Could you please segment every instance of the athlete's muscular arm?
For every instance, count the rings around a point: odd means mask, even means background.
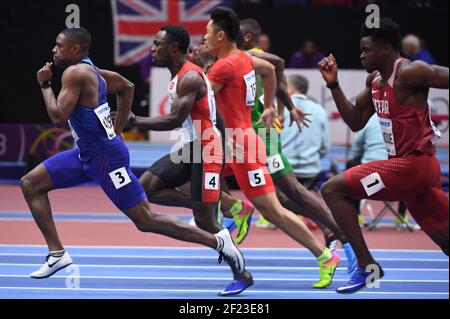
[[[76,66],[71,66],[64,71],[62,78],[62,88],[57,99],[56,99],[52,90],[50,87],[41,89],[49,116],[53,123],[58,124],[64,124],[67,120],[75,107],[75,106],[78,101],[83,81],[83,75]],[[41,86],[43,82],[48,81],[52,78],[51,63],[47,63],[44,67],[39,70],[37,74],[37,80]]]
[[[373,105],[371,97],[371,83],[373,79],[373,75],[372,74],[367,77],[365,89],[356,97],[355,106],[348,100],[339,85],[332,89],[331,90],[332,96],[341,115],[346,124],[355,132],[362,129],[375,111]],[[337,64],[333,55],[329,55],[321,60],[318,65],[321,73],[324,79],[327,84],[332,84],[337,82]]]
[[[425,62],[421,61],[415,61],[405,66],[400,68],[398,72],[398,79],[401,85],[404,86],[413,88],[424,87],[429,87],[443,89],[449,89],[449,68],[441,66],[434,65],[430,65]]]
[[[275,67],[276,83],[276,87],[278,88],[283,79],[285,66],[285,60],[280,57],[276,55],[264,52],[265,53],[258,53],[250,51],[248,53],[253,57],[258,57],[256,58],[262,59],[269,62],[270,63]]]
[[[108,93],[116,94],[117,108],[117,112],[115,116],[114,125],[114,129],[116,134],[120,135],[127,124],[132,105],[134,93],[134,84],[118,73],[106,70],[99,70],[100,74],[105,80],[107,84]]]
[[[253,56],[252,62],[255,72],[261,76],[263,82],[264,94],[264,107],[265,109],[260,119],[256,124],[264,122],[266,128],[270,128],[273,124],[276,117],[276,113],[273,105],[274,97],[275,99],[276,84],[275,67],[270,63],[262,59],[257,58]]]
[[[249,54],[255,57],[265,60],[269,62],[275,66],[276,80],[277,82],[276,97],[280,99],[290,112],[291,114],[291,121],[289,127],[295,120],[301,132],[301,123],[308,127],[308,123],[306,123],[311,121],[306,117],[311,114],[303,113],[302,111],[295,107],[289,94],[287,90],[287,82],[286,77],[284,73],[285,65],[285,60],[276,55],[268,53],[256,53],[249,50]],[[282,114],[283,110],[282,104],[278,110],[278,114]]]
[[[196,71],[188,71],[182,78],[178,84],[177,89],[177,96],[173,102],[171,112],[167,115],[151,118],[136,116],[132,124],[134,126],[145,129],[157,131],[166,131],[181,127],[183,123],[189,115],[194,105],[196,100],[201,98],[206,92],[204,80]]]

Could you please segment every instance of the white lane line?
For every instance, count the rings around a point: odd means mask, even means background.
[[[73,264],[79,267],[108,268],[128,268],[163,269],[229,269],[229,266],[192,266],[162,265],[116,265],[94,264]],[[249,266],[248,269],[269,270],[317,270],[317,267],[288,267],[256,266]],[[440,272],[447,272],[450,270],[447,268],[383,268],[383,270],[388,271],[417,271]],[[26,267],[31,266],[39,267],[43,264],[27,263],[0,263],[0,266]],[[347,268],[342,267],[338,267],[337,270],[347,270]]]
[[[230,278],[220,277],[212,277],[208,278],[202,277],[151,277],[143,276],[145,277],[127,276],[77,276],[77,278],[82,279],[103,279],[138,280],[168,280],[201,281],[209,281],[213,280],[218,281],[230,281]],[[317,281],[317,278],[258,278],[254,280],[257,282],[264,281],[283,281],[306,282],[310,281],[314,282]],[[401,280],[381,279],[380,282],[391,282],[414,283],[449,283],[449,280]],[[18,275],[0,274],[0,278],[30,278],[30,275]],[[66,278],[70,275],[54,275],[50,278]],[[343,282],[347,282],[349,279],[338,279],[336,278],[332,281]]]
[[[160,293],[163,292],[172,293],[170,292],[178,293],[182,292],[191,293],[206,293],[217,292],[217,290],[205,289],[129,289],[98,288],[71,288],[49,287],[13,287],[1,286],[0,290],[46,290],[69,291],[99,291],[122,292],[156,292]],[[316,290],[299,291],[287,290],[254,290],[250,289],[245,292],[248,294],[252,293],[271,294],[277,293],[282,294],[331,294],[336,295],[336,291]],[[449,292],[392,292],[370,291],[359,291],[358,294],[364,294],[369,295],[373,294],[382,295],[425,295],[448,296]]]
[[[77,245],[67,245],[66,248],[98,249],[122,249],[126,250],[130,249],[143,250],[198,250],[211,251],[211,249],[202,247],[176,247],[154,246],[119,246],[115,245],[111,246],[101,245],[92,245],[87,246]],[[310,252],[304,248],[277,248],[269,247],[265,248],[259,247],[245,247],[240,250],[247,251],[289,251]],[[384,252],[407,253],[413,252],[429,253],[436,254],[436,253],[444,255],[441,250],[422,250],[400,249],[371,249],[371,251],[376,252]],[[26,244],[22,245],[12,244],[0,244],[0,247],[21,248],[42,248],[46,250],[49,249],[44,245],[38,245]]]
[[[149,259],[187,259],[185,258],[194,259],[217,259],[217,256],[186,255],[153,255],[149,256],[141,255],[121,255],[113,254],[115,255],[99,254],[71,254],[71,257],[92,258],[126,258]],[[246,260],[293,260],[317,261],[315,257],[298,257],[276,256],[245,256]],[[377,258],[377,261],[411,261],[415,262],[419,261],[428,262],[448,262],[448,259],[426,258]],[[36,257],[42,257],[42,254],[34,253],[0,253],[0,256],[6,256],[21,257],[25,256]],[[341,260],[346,260],[346,257],[341,257]]]

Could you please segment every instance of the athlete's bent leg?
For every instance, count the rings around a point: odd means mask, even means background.
[[[375,264],[375,261],[370,252],[365,241],[360,228],[357,215],[353,208],[352,198],[348,189],[344,182],[343,174],[335,175],[323,185],[321,191],[322,195],[331,211],[339,227],[348,239],[357,257],[359,266],[364,268],[370,264]]]
[[[292,201],[300,208],[299,212],[305,213],[321,223],[335,233],[344,244],[347,240],[333,218],[330,211],[310,192],[302,185],[297,180],[294,173],[290,173],[281,176],[275,179],[274,180],[275,185]]]
[[[174,188],[167,187],[161,179],[160,177],[148,171],[147,171],[140,177],[139,182],[143,187],[146,193],[149,202],[156,204],[167,206],[177,207],[192,208],[191,200],[190,196],[185,194]]]
[[[133,207],[123,212],[133,221],[133,222],[138,229],[143,232],[152,232],[168,236],[175,239],[200,244],[217,250],[218,243],[214,235],[186,223],[180,220],[174,216],[159,214],[152,212],[148,201],[144,200]]]
[[[63,246],[59,238],[54,221],[48,196],[48,192],[53,189],[53,184],[51,179],[45,166],[41,163],[31,171],[23,177],[21,178],[20,185],[24,196],[34,219],[45,239],[50,251],[55,251],[62,250]]]
[[[405,204],[413,217],[421,227],[426,234],[438,245],[447,256],[449,252],[449,217],[448,213],[449,209],[449,201],[447,197],[440,187],[440,185],[437,185],[422,195],[413,197],[409,199],[405,200]]]
[[[282,230],[293,239],[309,249],[316,257],[320,256],[325,248],[309,230],[306,226],[295,214],[281,206],[281,204],[274,193],[266,193],[268,194],[261,195],[254,198],[250,199],[252,203],[265,218]]]

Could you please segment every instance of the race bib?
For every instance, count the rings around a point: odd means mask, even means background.
[[[252,71],[244,76],[244,80],[246,85],[246,105],[249,107],[253,106],[256,96],[256,79],[255,72],[253,69]]]
[[[379,117],[380,126],[388,155],[392,156],[396,156],[396,151],[394,137],[392,126],[392,121],[389,119],[387,119]]]
[[[252,187],[256,187],[261,186],[266,184],[264,173],[262,169],[256,169],[258,170],[253,170],[248,172],[249,180],[250,184]]]
[[[267,161],[268,163],[268,169],[271,174],[277,173],[285,168],[285,166],[280,155],[281,154],[275,154],[277,155],[270,156]]]
[[[205,173],[205,177],[204,179],[205,183],[204,188],[206,190],[219,190],[220,180],[219,174],[215,173]]]
[[[369,175],[360,180],[368,196],[371,196],[385,188],[385,186],[379,174],[377,173],[373,173]]]
[[[119,189],[125,186],[131,182],[131,180],[124,166],[121,168],[117,169],[109,173],[109,175],[116,189]]]
[[[110,140],[114,138],[116,135],[114,129],[112,120],[110,114],[110,108],[107,103],[104,104],[94,109],[94,111],[107,134],[107,136]]]

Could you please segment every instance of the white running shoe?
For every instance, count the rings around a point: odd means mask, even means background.
[[[59,270],[68,266],[72,264],[72,260],[68,253],[69,252],[64,252],[64,254],[63,255],[59,257],[55,257],[51,255],[47,255],[46,260],[43,266],[38,270],[30,274],[30,277],[33,278],[37,279],[41,279],[49,277],[53,274]]]
[[[230,234],[228,229],[225,228],[221,231],[215,235],[218,241],[220,242],[218,251],[220,255],[219,260],[219,264],[223,257],[228,263],[232,263],[229,265],[240,273],[245,270],[245,261],[243,255],[235,245]]]

